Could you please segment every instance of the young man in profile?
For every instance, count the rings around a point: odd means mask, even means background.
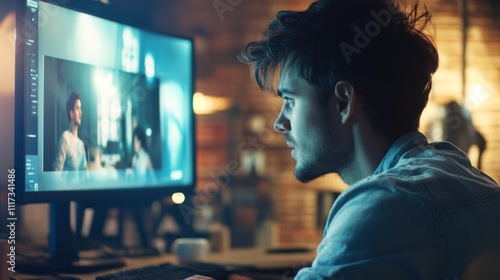
[[[66,104],[66,110],[69,123],[68,129],[63,132],[61,136],[57,147],[56,156],[53,166],[54,171],[76,171],[85,170],[87,163],[84,143],[78,136],[78,129],[81,124],[82,116],[82,112],[80,94],[76,92],[71,92]]]
[[[254,79],[263,90],[274,92],[285,100],[274,127],[284,135],[296,164],[294,173],[299,181],[308,182],[328,173],[337,172],[350,187],[334,203],[315,259],[311,267],[301,269],[295,279],[479,279],[483,276],[498,276],[500,259],[500,189],[493,179],[472,166],[466,155],[450,143],[428,143],[426,137],[418,131],[421,113],[426,105],[431,87],[431,79],[438,66],[438,53],[432,40],[421,31],[432,17],[426,9],[420,10],[416,4],[406,13],[390,0],[319,0],[302,12],[280,11],[267,28],[262,39],[247,45],[241,56],[241,60],[252,65]],[[280,75],[277,89],[273,83],[275,74]]]

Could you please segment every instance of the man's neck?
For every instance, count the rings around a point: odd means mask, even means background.
[[[361,180],[372,175],[375,171],[392,145],[394,141],[377,135],[372,133],[364,133],[354,130],[354,152],[351,163],[347,165],[343,172],[340,174],[342,178],[349,186]]]
[[[70,122],[70,124],[69,131],[75,136],[79,135],[78,134],[78,125],[73,122]]]

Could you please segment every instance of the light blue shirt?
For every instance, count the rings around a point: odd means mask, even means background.
[[[61,135],[57,149],[55,160],[53,166],[54,171],[79,171],[84,170],[87,164],[84,142],[70,131],[66,130]]]
[[[147,152],[141,147],[138,153],[133,156],[132,163],[132,168],[136,173],[137,175],[141,176],[145,176],[147,173],[147,171],[152,169],[152,164],[149,156]]]
[[[473,267],[494,254],[499,261],[500,251],[500,189],[495,181],[471,165],[466,155],[450,143],[442,142],[429,144],[423,134],[414,131],[398,139],[389,150],[372,176],[359,181],[341,194],[333,205],[327,222],[322,241],[318,248],[316,257],[311,267],[301,269],[295,279],[334,279],[338,280],[357,279],[422,279],[457,280],[472,273]],[[478,279],[472,275],[471,279]]]

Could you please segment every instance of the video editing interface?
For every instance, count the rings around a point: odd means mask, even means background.
[[[26,30],[26,88],[25,121],[26,129],[26,192],[73,190],[87,190],[192,185],[194,176],[192,95],[193,89],[193,42],[188,39],[148,32],[41,1],[27,0],[26,18],[36,30]]]

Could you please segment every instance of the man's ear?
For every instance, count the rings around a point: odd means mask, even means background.
[[[344,125],[350,120],[351,120],[354,113],[356,109],[356,103],[357,105],[356,99],[357,97],[354,88],[350,82],[346,81],[339,81],[335,86],[335,95],[338,99],[337,106],[337,111],[340,115],[341,121]]]

